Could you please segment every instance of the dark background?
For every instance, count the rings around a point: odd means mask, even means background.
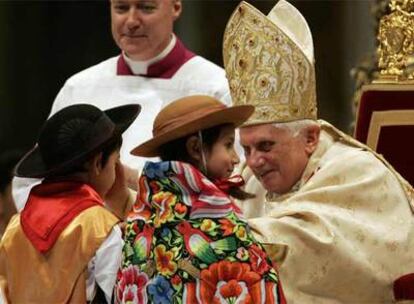
[[[119,53],[111,35],[110,28],[109,2],[105,0],[85,1],[0,1],[0,152],[14,148],[29,149],[34,143],[41,125],[48,116],[52,102],[66,79],[75,73]],[[302,13],[308,21],[314,37],[318,96],[320,116],[347,132],[352,119],[352,106],[353,82],[349,75],[350,69],[357,64],[361,58],[373,50],[374,40],[374,31],[369,10],[369,1],[309,1],[291,1]],[[196,1],[184,0],[183,13],[176,25],[176,33],[190,49],[222,66],[222,36],[227,21],[238,1],[214,1],[210,0]],[[248,1],[266,14],[274,5],[275,1]]]

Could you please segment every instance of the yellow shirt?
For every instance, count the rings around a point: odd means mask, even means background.
[[[88,263],[102,243],[107,237],[118,220],[114,215],[100,206],[96,206],[87,209],[82,212],[65,228],[52,248],[45,254],[40,254],[26,237],[20,225],[20,215],[16,215],[10,222],[2,239],[0,247],[0,285],[7,300],[13,303],[86,303],[86,276]]]

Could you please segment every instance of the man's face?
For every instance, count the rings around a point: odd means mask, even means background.
[[[181,12],[181,0],[111,0],[111,10],[112,32],[113,37],[118,47],[124,51],[128,57],[134,60],[147,60],[153,58],[163,51],[170,41],[173,29],[173,23],[179,16]]]
[[[270,124],[245,127],[240,129],[240,138],[245,154],[247,165],[251,168],[255,175],[267,191],[282,194],[289,192],[294,185],[299,181],[308,162],[309,157],[313,151],[308,144],[305,135],[301,134],[293,136],[292,132],[284,128],[276,127]]]

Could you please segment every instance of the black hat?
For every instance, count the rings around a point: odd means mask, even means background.
[[[15,168],[14,175],[21,177],[28,177],[32,178],[45,177],[58,173],[71,167],[80,164],[104,148],[109,143],[118,138],[130,125],[138,115],[141,109],[140,105],[132,104],[117,107],[102,111],[98,108],[89,104],[76,104],[62,109],[49,118],[41,129],[37,143],[34,148],[25,155],[20,161]]]

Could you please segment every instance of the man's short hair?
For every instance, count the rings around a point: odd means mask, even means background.
[[[311,126],[319,126],[319,124],[317,121],[309,119],[302,119],[304,120],[299,120],[288,122],[278,123],[274,123],[272,124],[274,127],[284,129],[289,131],[292,135],[294,137],[298,136],[303,129],[308,127]]]

